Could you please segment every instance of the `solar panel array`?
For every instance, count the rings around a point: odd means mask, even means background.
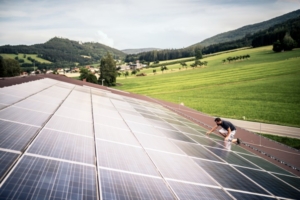
[[[205,129],[157,104],[114,94],[107,91],[74,85],[50,79],[43,79],[0,89],[0,199],[184,199],[282,199],[289,198],[296,199],[300,197],[300,178],[237,146],[225,144],[220,137],[213,135],[209,138],[205,135]]]

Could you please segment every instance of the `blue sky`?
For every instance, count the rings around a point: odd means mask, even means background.
[[[216,0],[212,1],[200,0],[94,0],[19,0],[0,0],[0,45],[11,44],[11,45],[22,44],[30,45],[31,44],[43,43],[55,36],[61,37],[84,42],[90,41],[99,42],[118,49],[155,47],[160,48],[180,48],[188,46],[220,33],[235,29],[243,26],[260,22],[296,10],[300,8],[300,0]]]

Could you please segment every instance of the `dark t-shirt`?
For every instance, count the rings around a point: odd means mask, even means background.
[[[222,120],[222,123],[218,126],[220,126],[226,130],[228,130],[229,126],[231,130],[232,131],[236,130],[235,126],[231,123],[232,122]]]

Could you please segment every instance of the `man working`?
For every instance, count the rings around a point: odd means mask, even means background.
[[[240,143],[240,138],[234,139],[235,132],[236,134],[236,129],[234,125],[230,122],[228,121],[222,120],[219,118],[215,118],[216,126],[214,126],[211,130],[206,133],[206,134],[210,135],[209,134],[214,131],[220,126],[223,128],[219,130],[219,133],[224,137],[225,137],[224,141],[235,142],[239,145]]]

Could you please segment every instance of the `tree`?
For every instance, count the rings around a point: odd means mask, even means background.
[[[156,72],[156,69],[153,69],[153,73],[155,76]]]
[[[128,75],[129,77],[129,72],[127,70],[124,75],[125,77],[126,79]]]
[[[110,54],[108,52],[107,55],[101,58],[100,65],[100,75],[98,81],[100,83],[101,83],[103,78],[104,80],[104,85],[109,86],[115,86],[116,84],[116,79],[117,75],[116,64],[114,60]]]
[[[196,67],[195,63],[194,63],[190,65],[193,69]]]
[[[224,59],[221,61],[224,63],[227,61]]]
[[[164,66],[161,66],[161,68],[162,74],[165,69]]]
[[[1,68],[0,72],[1,70],[3,74],[3,76],[8,77],[19,76],[21,72],[21,68],[20,67],[19,62],[13,59],[3,59],[1,62]]]
[[[202,59],[202,50],[200,49],[196,49],[195,52],[195,58],[198,59]]]
[[[273,51],[276,52],[281,52],[283,49],[283,47],[280,41],[278,39],[275,43],[274,41],[273,47]]]
[[[131,75],[135,75],[137,72],[137,70],[132,70]]]
[[[283,39],[283,43],[282,41],[283,48],[285,51],[289,51],[298,46],[297,45],[297,44],[291,36],[287,33],[286,34]]]
[[[86,68],[80,68],[80,74],[79,78],[80,80],[87,79],[87,77],[89,74],[90,73],[88,69]]]
[[[0,77],[7,77],[7,68],[6,63],[2,56],[0,56]]]
[[[88,73],[87,77],[86,78],[87,83],[88,82],[97,84],[97,77],[92,73]]]

